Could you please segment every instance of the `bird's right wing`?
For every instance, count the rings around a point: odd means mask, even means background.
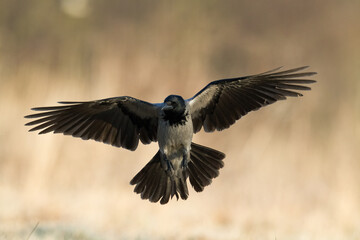
[[[277,69],[260,74],[243,77],[224,79],[211,82],[192,98],[187,100],[189,102],[194,129],[194,133],[198,132],[203,127],[206,132],[211,132],[215,130],[222,130],[228,128],[243,116],[249,112],[283,99],[287,97],[293,97],[302,96],[297,90],[310,90],[310,87],[305,86],[316,81],[303,78],[316,74],[315,72],[302,72],[306,67],[302,67],[284,71],[277,71]]]
[[[25,118],[38,118],[26,124],[28,126],[36,126],[28,131],[42,130],[39,134],[49,133],[47,132],[61,133],[86,140],[91,139],[131,150],[136,150],[140,138],[142,143],[146,144],[157,140],[158,112],[158,105],[142,101],[131,97],[125,96],[85,102],[60,102],[64,106],[44,107],[33,108],[32,110],[43,112],[25,116]]]

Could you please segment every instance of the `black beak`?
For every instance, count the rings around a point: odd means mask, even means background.
[[[164,111],[165,110],[169,110],[173,109],[173,105],[172,107],[171,102],[165,102],[165,105],[160,109]]]

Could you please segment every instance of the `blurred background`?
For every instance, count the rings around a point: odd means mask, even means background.
[[[142,0],[122,1],[68,0],[0,0],[0,239],[113,239],[360,239],[360,1],[316,0],[292,1],[280,0],[238,1],[234,0],[164,1]],[[218,177],[200,194],[191,190],[188,201],[174,200],[164,206],[141,200],[129,184],[130,179],[150,160],[157,150],[157,144],[141,145],[135,153],[92,141],[85,141],[61,135],[28,133],[23,116],[31,113],[30,107],[55,105],[58,100],[78,100],[82,101],[127,95],[153,102],[161,102],[168,94],[179,94],[188,99],[212,80],[259,73],[281,66],[288,68],[297,67],[310,64],[309,70],[319,72],[314,78],[318,81],[302,98],[291,98],[247,115],[228,130],[212,134],[198,133],[193,141],[226,152],[225,166]]]

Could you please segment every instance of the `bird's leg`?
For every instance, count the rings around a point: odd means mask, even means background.
[[[182,166],[183,168],[187,168],[189,160],[188,157],[189,159],[189,153],[188,155],[189,151],[186,149],[183,150],[183,155]]]
[[[166,155],[167,154],[162,154],[162,164],[163,170],[164,168],[166,172],[170,172],[174,171],[174,167],[173,165]]]
[[[173,171],[174,169],[174,167],[170,160],[169,161],[166,157],[167,169],[169,171]]]

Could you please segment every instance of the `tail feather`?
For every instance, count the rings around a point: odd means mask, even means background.
[[[201,155],[199,155],[195,153],[193,153],[192,156],[192,160],[196,162],[197,163],[195,166],[204,176],[211,179],[217,177],[219,174],[219,170],[210,166],[201,159]]]
[[[200,168],[198,164],[197,164],[192,161],[193,162],[190,162],[188,166],[191,171],[194,174],[190,174],[190,183],[193,177],[194,178],[195,178],[198,183],[203,186],[203,187],[208,185],[212,182],[212,178],[211,177],[207,177],[203,170],[203,169]]]
[[[191,143],[190,159],[187,167],[182,167],[171,173],[166,171],[162,166],[160,157],[160,150],[130,182],[130,184],[135,185],[134,192],[140,194],[142,199],[148,199],[152,202],[156,202],[160,201],[161,204],[166,204],[169,200],[175,196],[177,199],[181,198],[185,200],[187,199],[189,194],[187,184],[188,176],[191,184],[197,192],[203,191],[204,187],[210,184],[213,178],[217,177],[219,174],[219,169],[224,166],[223,159],[225,158],[225,154],[213,149],[193,143]]]
[[[148,187],[146,187],[144,191],[141,193],[141,197],[144,199],[149,199],[153,194],[156,189],[157,185],[158,185],[159,179],[161,175],[157,174],[150,174],[147,176],[152,176],[145,180],[145,183],[146,181]],[[155,168],[154,168],[152,172],[153,172]]]
[[[186,200],[188,196],[188,190],[186,182],[187,173],[185,168],[180,170],[174,174],[170,174],[165,171],[162,167],[160,160],[160,152],[158,152],[151,160],[130,182],[131,185],[136,185],[133,191],[141,195],[141,199],[148,199],[152,202],[157,202],[160,200],[160,204],[166,204],[169,200],[175,196],[178,200],[180,196],[183,200]]]
[[[153,194],[149,199],[152,202],[158,202],[161,198],[163,196],[164,188],[166,188],[167,178],[168,177],[164,174],[162,174],[160,175],[159,184],[158,182],[157,187]]]
[[[150,162],[146,164],[144,168],[130,181],[130,184],[135,185],[134,192],[141,194],[145,194],[145,191],[149,188],[149,184],[148,184],[150,179],[156,175],[150,173],[154,172],[152,171],[157,171],[159,167],[157,163],[158,160],[160,156],[160,155],[159,151],[150,161]]]
[[[131,180],[130,184],[132,184],[132,185],[136,184],[134,191],[134,192],[138,193],[142,193],[144,192],[146,187],[148,184],[149,179],[155,175],[150,174],[151,172],[159,170],[156,168],[160,167],[156,163],[160,156],[160,155],[159,151],[151,160],[148,164],[146,164],[144,168]]]
[[[223,161],[221,161],[225,158],[225,154],[221,152],[211,148],[197,144],[193,143],[191,145],[191,154],[196,154],[199,156],[201,156],[201,161],[205,163],[209,166],[211,166],[216,169],[219,169],[223,167],[224,165]]]
[[[188,166],[189,172],[189,179],[192,186],[194,187],[195,191],[199,192],[203,191],[204,187],[210,184],[213,178],[217,177],[219,174],[219,169],[224,166],[223,159],[225,158],[225,154],[219,151],[198,144],[192,143],[191,146],[190,158],[191,160]]]
[[[165,204],[169,201],[171,192],[172,186],[170,178],[167,178],[164,190],[166,191],[163,193],[163,197],[162,197],[160,202],[161,204]]]
[[[191,179],[190,177],[190,182],[193,187],[194,188],[196,192],[201,192],[204,188],[204,183],[197,178],[193,177]],[[190,161],[188,169],[189,173],[189,176],[194,176],[199,175],[195,172],[194,171],[194,167],[190,166],[194,163],[192,163]]]
[[[189,194],[187,186],[187,178],[181,177],[183,178],[180,178],[177,184],[179,189],[180,197],[183,199],[187,199]]]

